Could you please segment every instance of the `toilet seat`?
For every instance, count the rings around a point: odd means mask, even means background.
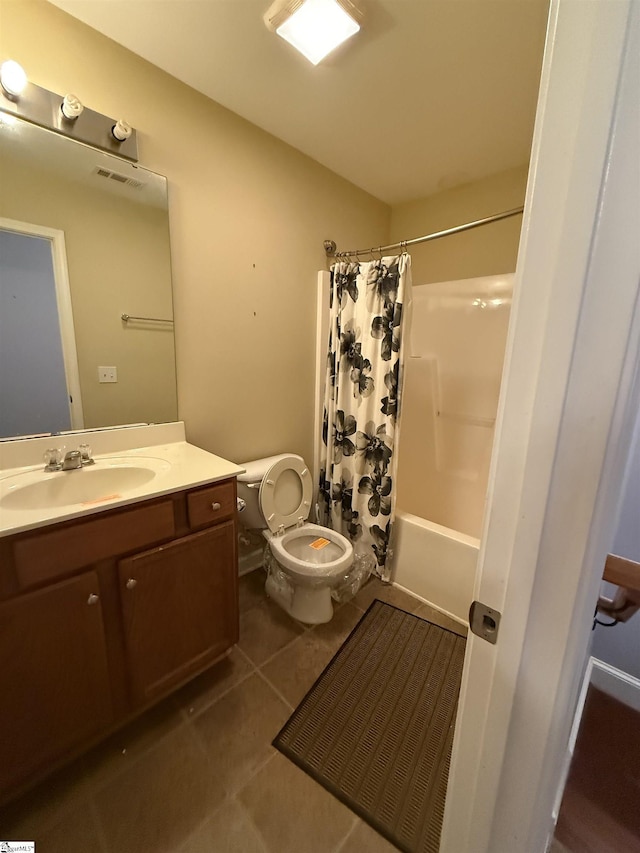
[[[353,562],[353,547],[347,538],[335,530],[311,523],[307,523],[288,531],[282,536],[274,536],[269,538],[270,547],[278,563],[301,582],[308,584],[320,583],[325,584],[343,575]],[[323,543],[332,544],[331,557],[326,560],[319,559],[324,551],[317,549],[317,542],[323,550]],[[300,543],[303,547],[295,547],[296,543]]]
[[[259,504],[266,523],[272,533],[284,530],[297,524],[301,520],[306,521],[310,512],[312,496],[312,480],[311,475],[303,459],[295,455],[284,455],[269,467],[260,485],[259,494]]]

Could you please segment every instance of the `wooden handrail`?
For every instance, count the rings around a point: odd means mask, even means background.
[[[615,623],[628,621],[640,608],[640,563],[615,555],[609,554],[605,562],[603,580],[615,585],[617,589],[613,600],[601,594],[597,604],[598,611],[614,619]]]
[[[606,559],[603,577],[605,581],[621,587],[640,596],[640,562],[636,562],[632,560],[615,555],[609,554]]]

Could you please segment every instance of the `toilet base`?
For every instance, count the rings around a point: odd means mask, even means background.
[[[306,624],[323,624],[329,622],[333,615],[333,606],[331,596],[331,590],[329,586],[312,587],[296,586],[286,577],[285,573],[280,570],[276,572],[270,571],[265,584],[266,593],[293,618]]]

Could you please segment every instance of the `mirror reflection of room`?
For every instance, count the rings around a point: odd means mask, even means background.
[[[2,307],[0,314],[0,391],[3,401],[0,438],[141,422],[167,422],[177,418],[167,187],[164,177],[12,116],[5,116],[0,126],[0,296]],[[122,320],[123,314],[142,319]]]

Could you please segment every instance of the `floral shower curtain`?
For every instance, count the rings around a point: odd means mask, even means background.
[[[389,580],[391,550],[389,546],[395,503],[395,444],[400,397],[403,316],[409,303],[411,282],[411,258],[405,254],[362,263],[338,262],[331,268],[330,331],[325,393],[323,428],[324,455],[321,461],[319,492],[319,522],[346,535],[353,544],[359,563],[385,580]]]

